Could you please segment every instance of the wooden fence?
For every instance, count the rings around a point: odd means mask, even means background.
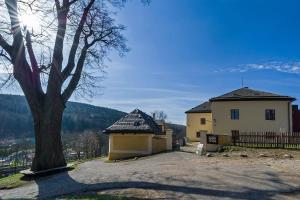
[[[233,133],[232,136],[232,143],[234,146],[251,147],[272,148],[277,148],[296,149],[300,149],[300,134],[299,132],[295,133],[285,133],[263,132],[255,132],[253,133]]]

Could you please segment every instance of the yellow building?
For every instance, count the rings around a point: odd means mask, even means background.
[[[201,104],[187,111],[186,110],[187,118],[187,123],[186,128],[187,138],[191,141],[195,142],[196,141],[200,141],[200,137],[201,133],[212,133],[212,119],[211,102],[205,102]]]
[[[162,126],[157,124],[153,119],[153,118],[141,111],[136,109],[124,117],[119,120],[114,124],[106,129],[103,133],[109,134],[109,147],[108,160],[114,160],[127,158],[139,156],[143,156],[168,150],[171,150],[172,146],[172,130],[165,130]]]
[[[200,105],[186,112],[187,114],[187,137],[192,141],[199,141],[198,132],[205,131],[220,135],[227,135],[238,134],[242,132],[288,132],[292,131],[292,106],[291,104],[296,98],[271,93],[249,89],[248,87],[244,87],[214,98],[211,98],[210,101]],[[204,126],[201,124],[204,117],[211,119],[211,123]],[[203,112],[203,105],[209,105],[206,110],[205,115]]]

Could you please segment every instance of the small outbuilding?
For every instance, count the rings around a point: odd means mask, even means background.
[[[172,130],[166,130],[160,125],[158,125],[152,117],[143,112],[138,109],[136,109],[119,120],[111,126],[106,129],[104,133],[109,135],[109,148],[108,159],[111,160],[123,159],[132,157],[143,156],[161,152],[171,150],[172,146]]]

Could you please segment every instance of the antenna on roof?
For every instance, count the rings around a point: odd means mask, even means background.
[[[244,87],[244,78],[242,76],[241,79],[242,87]]]

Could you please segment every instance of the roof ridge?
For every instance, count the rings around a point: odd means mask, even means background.
[[[281,95],[275,93],[267,92],[259,90],[252,89],[248,87],[243,87],[221,95],[216,97],[211,98],[210,101],[221,100],[243,99],[272,99],[277,100],[286,99],[292,101],[296,100],[295,99],[295,98],[289,96]]]

